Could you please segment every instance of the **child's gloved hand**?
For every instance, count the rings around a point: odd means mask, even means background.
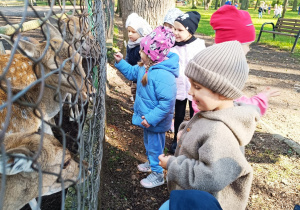
[[[143,119],[144,119],[141,123],[144,127],[149,128],[150,126],[150,125],[147,121],[143,115],[142,118]]]
[[[123,58],[123,54],[119,52],[118,52],[113,55],[117,64],[118,62],[119,64],[120,60],[124,59]]]

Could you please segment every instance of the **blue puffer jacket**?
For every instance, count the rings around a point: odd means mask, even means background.
[[[167,56],[169,59],[150,67],[148,73],[148,84],[145,86],[142,85],[141,80],[145,73],[145,68],[137,65],[132,66],[122,59],[119,63],[115,63],[115,67],[128,79],[133,81],[137,81],[137,88],[136,97],[134,105],[134,112],[132,122],[135,125],[145,128],[141,123],[143,121],[142,116],[144,116],[148,123],[151,125],[147,130],[154,132],[165,132],[169,130],[171,125],[173,116],[176,97],[176,91],[177,91],[175,78],[177,78],[179,74],[179,58],[177,54],[170,52]]]

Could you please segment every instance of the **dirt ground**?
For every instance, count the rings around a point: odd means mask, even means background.
[[[300,95],[295,88],[300,82],[300,63],[299,58],[295,58],[288,52],[282,51],[259,44],[253,43],[247,57],[250,68],[249,78],[244,90],[245,95],[250,96],[254,95],[268,86],[281,90],[281,95],[269,100],[269,109],[258,125],[252,141],[246,148],[246,156],[254,170],[254,178],[248,204],[247,209],[293,209],[295,205],[300,203],[300,164],[299,155],[294,151],[299,150],[300,137],[299,133],[300,121]],[[158,209],[163,202],[168,199],[169,195],[166,184],[153,189],[146,189],[141,186],[139,181],[148,175],[138,171],[136,166],[146,160],[142,129],[131,124],[131,119],[133,112],[130,108],[133,104],[130,100],[130,82],[125,78],[112,65],[108,65],[107,76],[107,117],[106,140],[104,147],[104,154],[102,172],[102,186],[101,209]],[[118,42],[122,42],[121,20],[116,16],[115,23],[119,28]],[[213,45],[213,38],[199,35],[196,36],[205,40],[207,46]],[[169,132],[166,141],[166,148],[169,148],[174,134]]]

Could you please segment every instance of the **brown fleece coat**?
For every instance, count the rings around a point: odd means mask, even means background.
[[[252,168],[241,151],[241,148],[250,142],[254,133],[256,126],[256,121],[260,118],[259,110],[254,106],[239,103],[234,107],[222,110],[202,112],[197,113],[190,121],[181,123],[179,130],[183,130],[182,134],[179,140],[175,155],[170,158],[167,164],[167,173],[168,190],[189,189],[194,189],[206,191],[215,196],[224,210],[238,210],[246,208],[248,197],[250,192],[253,175]]]

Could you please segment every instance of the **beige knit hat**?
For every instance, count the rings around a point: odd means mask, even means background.
[[[249,68],[247,64],[246,58],[240,43],[237,41],[230,41],[214,45],[205,49],[201,51],[190,60],[185,70],[185,75],[200,84],[207,88],[228,98],[233,99],[239,98],[243,95],[242,90],[247,79],[249,71]]]

